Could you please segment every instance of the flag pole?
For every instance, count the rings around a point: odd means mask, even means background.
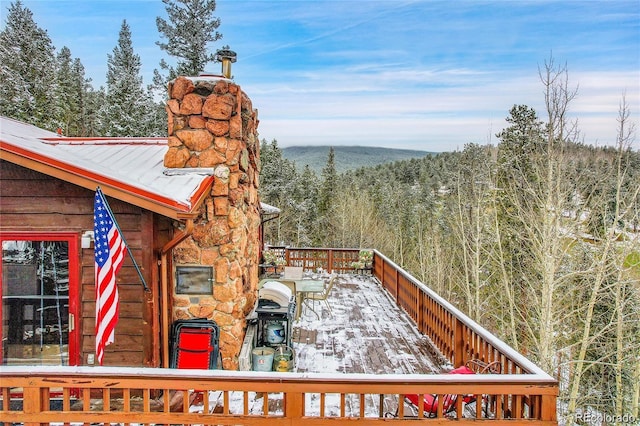
[[[127,248],[127,251],[131,259],[140,279],[141,279],[145,291],[149,292],[150,290],[146,283],[146,282],[136,261],[133,256],[126,240],[120,228],[118,223],[114,220],[114,224],[119,232],[120,236],[124,243]],[[103,201],[103,203],[110,215],[114,218],[115,217],[102,191],[98,185],[96,190],[100,195]]]

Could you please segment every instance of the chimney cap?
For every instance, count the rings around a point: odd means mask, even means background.
[[[237,56],[236,52],[229,49],[218,49],[216,53],[215,59],[218,61],[228,60],[233,63],[237,61]]]

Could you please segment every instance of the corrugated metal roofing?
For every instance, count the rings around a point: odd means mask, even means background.
[[[72,174],[102,187],[108,195],[113,195],[104,186],[129,194],[134,198],[144,199],[149,203],[180,213],[190,213],[213,180],[211,169],[171,175],[165,174],[163,160],[167,147],[167,138],[67,138],[15,120],[0,116],[0,145],[3,160],[12,154],[21,158]]]

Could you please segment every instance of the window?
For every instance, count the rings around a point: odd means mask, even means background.
[[[69,297],[76,294],[75,284],[77,280],[71,271],[70,259],[74,259],[78,256],[71,257],[72,251],[77,251],[77,235],[62,238],[50,237],[38,237],[2,236],[2,261],[0,269],[2,277],[2,327],[2,363],[6,365],[26,364],[33,365],[70,365],[70,361],[76,361],[77,357],[70,353],[70,334],[74,325],[69,319],[74,317],[75,309],[74,299]],[[76,268],[77,262],[72,263]]]

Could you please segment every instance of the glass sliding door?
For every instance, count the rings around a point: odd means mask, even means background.
[[[23,238],[19,236],[2,236],[2,262],[1,266],[2,282],[2,363],[6,365],[74,365],[78,362],[75,353],[75,297],[77,289],[77,235],[71,236],[34,236]]]

